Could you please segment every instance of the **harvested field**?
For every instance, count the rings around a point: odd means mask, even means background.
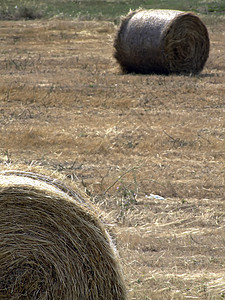
[[[117,28],[110,22],[52,20],[26,21],[1,21],[0,26],[0,125],[0,165],[24,163],[46,168],[52,172],[56,170],[72,180],[94,200],[105,212],[113,225],[130,299],[197,299],[208,300],[223,299],[225,295],[225,118],[225,19],[209,17],[203,20],[209,31],[211,46],[209,58],[202,72],[197,76],[176,76],[122,74],[113,56],[113,42]]]

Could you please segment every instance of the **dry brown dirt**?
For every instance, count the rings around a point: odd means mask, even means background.
[[[73,180],[92,197],[93,201],[101,204],[114,228],[130,299],[223,299],[225,295],[225,92],[225,19],[209,18],[205,20],[209,31],[211,43],[210,56],[202,73],[197,76],[170,76],[122,74],[112,55],[116,28],[112,23],[57,20],[22,21],[12,22],[5,21],[0,23],[0,160],[2,165],[20,163],[39,165],[53,171],[57,170]],[[158,198],[149,194],[162,196]]]

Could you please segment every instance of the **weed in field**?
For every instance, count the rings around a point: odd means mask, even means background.
[[[5,164],[10,164],[12,161],[12,155],[8,149],[0,149],[0,162],[3,162]]]
[[[30,3],[25,3],[18,6],[16,5],[12,7],[13,6],[4,6],[0,8],[0,20],[20,20],[22,19],[27,20],[31,20],[40,19],[44,17],[44,14],[41,8],[42,7],[38,5],[28,4]]]
[[[37,6],[32,6],[22,5],[21,7],[17,8],[19,10],[17,10],[15,15],[17,19],[21,19],[30,20],[39,19],[43,17],[43,13],[41,12]]]
[[[127,212],[133,209],[133,205],[137,204],[137,191],[133,190],[131,186],[130,185],[126,185],[126,183],[121,180],[119,186],[117,186],[117,192],[116,194],[117,204],[120,208],[120,211],[116,220],[124,222],[125,221],[126,213]]]
[[[125,221],[126,213],[130,210],[132,210],[137,203],[137,199],[139,191],[139,186],[137,182],[136,174],[137,170],[141,167],[135,168],[136,167],[127,170],[120,176],[110,185],[105,192],[105,193],[109,191],[112,187],[116,185],[116,191],[114,195],[115,198],[120,209],[120,211],[117,218],[118,220],[123,222]],[[125,176],[130,173],[132,174],[132,180],[130,181],[126,181],[124,180]]]

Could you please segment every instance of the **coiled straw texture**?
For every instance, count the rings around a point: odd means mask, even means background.
[[[130,13],[123,19],[114,40],[114,47],[115,49],[114,56],[124,72],[132,72],[148,74],[152,73],[161,74],[168,74],[172,73],[185,74],[197,74],[202,71],[209,55],[210,42],[207,28],[196,14],[173,10],[138,10]]]
[[[98,212],[87,199],[85,199],[78,189],[73,190],[57,180],[31,172],[15,171],[0,171],[0,300],[13,299],[17,300],[26,299],[54,300],[58,299],[79,300],[83,299],[122,300],[126,299],[126,292],[115,249],[105,227],[98,217]]]

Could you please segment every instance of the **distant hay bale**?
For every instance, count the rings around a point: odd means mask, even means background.
[[[207,28],[196,14],[173,10],[138,10],[130,13],[123,19],[116,35],[114,42],[115,51],[114,56],[124,72],[132,72],[148,74],[150,73],[163,74],[175,73],[188,74],[196,74],[201,72],[207,60],[209,53],[210,43]]]
[[[47,300],[51,299],[76,300],[86,299],[99,300],[122,300],[126,299],[126,292],[117,257],[116,251],[109,235],[98,215],[98,210],[86,199],[82,195],[78,189],[71,189],[58,180],[52,179],[47,176],[29,172],[9,170],[0,172],[0,299],[28,300],[33,299]]]

